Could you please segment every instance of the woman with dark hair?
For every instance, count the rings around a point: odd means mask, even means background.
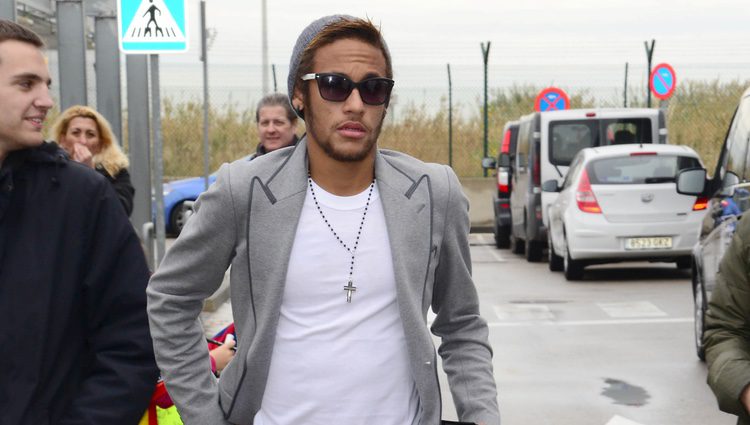
[[[85,106],[77,105],[69,108],[60,115],[53,126],[52,134],[55,139],[74,161],[84,164],[94,169],[108,179],[115,190],[128,216],[132,213],[134,191],[128,170],[129,160],[120,148],[109,123],[102,115],[92,108]]]

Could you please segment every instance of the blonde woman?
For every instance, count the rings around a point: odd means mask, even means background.
[[[87,106],[76,105],[67,109],[59,116],[52,129],[52,134],[55,139],[74,161],[84,164],[94,169],[108,179],[115,190],[128,216],[132,213],[134,191],[127,168],[129,164],[128,158],[122,151],[117,143],[108,121],[98,112]]]

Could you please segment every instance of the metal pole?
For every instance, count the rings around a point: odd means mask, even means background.
[[[448,82],[448,90],[449,98],[448,109],[449,137],[449,147],[448,145],[449,153],[449,166],[453,167],[452,166],[452,150],[453,152],[452,143],[452,137],[453,133],[452,124],[452,83],[450,65],[451,64],[447,64]]]
[[[141,232],[140,237],[147,250],[149,265],[154,270],[153,257],[153,241],[147,233],[142,232],[144,224],[151,222],[153,218],[151,187],[150,146],[148,74],[147,55],[126,55],[127,91],[127,119],[129,147],[131,180],[135,191],[133,212],[131,216],[131,221],[137,231]]]
[[[274,89],[274,93],[278,93],[277,86],[276,71],[275,64],[272,64],[271,67],[272,67],[273,85]]]
[[[0,4],[0,18],[9,20],[16,21],[17,15],[17,9],[16,0],[3,0]]]
[[[651,41],[651,45],[649,48],[648,42],[644,40],[644,45],[646,50],[648,67],[647,72],[647,105],[650,109],[651,105],[651,98],[650,81],[651,75],[652,61],[655,44],[655,40],[653,38]]]
[[[486,48],[484,43],[480,43],[482,49],[484,65],[484,129],[483,152],[483,158],[488,156],[488,58],[490,47],[490,41],[487,41]],[[488,169],[484,168],[483,169],[484,178],[488,176]]]
[[[85,55],[86,45],[84,32],[85,26],[82,0],[57,0],[58,57],[59,65],[60,109],[64,110],[69,107],[78,104],[87,105],[86,66],[86,59]]]
[[[267,25],[267,15],[266,0],[262,0],[261,4],[262,24],[262,89],[263,95],[267,95],[269,91],[268,82],[268,48]]]
[[[627,99],[628,89],[628,67],[629,65],[627,61],[625,64],[625,72],[624,89],[623,93],[624,99],[624,107],[628,108],[627,107],[628,103]]]
[[[151,110],[152,114],[153,152],[152,156],[153,160],[153,166],[152,185],[155,197],[156,211],[155,223],[156,243],[156,252],[155,269],[159,265],[164,256],[165,250],[165,227],[163,187],[163,146],[162,142],[160,109],[161,105],[160,96],[159,71],[159,55],[151,53],[150,58],[151,86],[152,90],[151,94],[152,104]]]
[[[203,139],[204,161],[204,189],[208,191],[210,167],[209,148],[209,102],[208,79],[207,43],[205,0],[201,0],[200,6],[201,8],[201,60],[203,63],[203,95],[204,99],[203,110]]]
[[[95,67],[97,110],[110,122],[113,132],[122,146],[122,121],[120,55],[118,47],[117,30],[117,15],[99,15],[94,17],[95,21]]]

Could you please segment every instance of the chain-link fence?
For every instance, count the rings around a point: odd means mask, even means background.
[[[483,74],[481,66],[452,67],[452,89],[450,93],[445,65],[407,67],[397,72],[393,99],[380,136],[379,146],[405,152],[425,161],[451,164],[459,176],[482,176],[481,159],[484,153]],[[532,111],[535,99],[540,90],[552,84],[568,92],[572,108],[614,107],[647,107],[646,66],[630,67],[627,90],[622,66],[567,66],[543,65],[535,68],[518,66],[490,67],[488,98],[488,154],[496,155],[504,124]],[[689,68],[667,105],[652,97],[651,107],[666,107],[670,143],[692,146],[708,166],[714,163],[732,113],[744,88],[750,86],[750,81],[741,76],[750,77],[750,64],[731,64],[721,69],[709,65]],[[210,72],[210,134],[211,170],[216,169],[222,163],[236,159],[255,151],[258,141],[255,119],[255,105],[262,96],[259,71],[238,66],[227,66]],[[167,63],[162,68],[164,167],[166,179],[200,175],[203,171],[203,104],[200,71],[173,68]],[[286,69],[276,67],[275,90],[286,92]],[[174,80],[169,75],[180,72],[181,78]],[[305,130],[302,121],[299,135]]]

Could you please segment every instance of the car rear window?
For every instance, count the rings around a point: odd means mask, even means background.
[[[557,121],[551,122],[549,131],[550,137],[549,151],[550,155],[550,162],[555,165],[568,166],[576,154],[584,148],[604,145],[638,143],[649,143],[653,142],[651,119],[647,118],[619,118],[617,119],[596,119]]]
[[[605,158],[593,161],[586,167],[591,184],[634,184],[655,183],[674,182],[677,172],[683,169],[701,167],[698,159],[694,157],[674,155],[636,155],[629,156]]]

